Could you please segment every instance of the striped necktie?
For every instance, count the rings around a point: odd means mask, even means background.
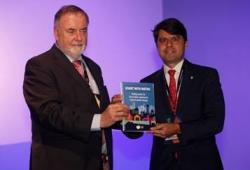
[[[81,76],[82,78],[83,76],[83,79],[87,82],[89,82],[88,75],[87,76],[86,67],[85,69],[84,64],[82,64],[81,60],[76,60],[72,62],[75,68]]]

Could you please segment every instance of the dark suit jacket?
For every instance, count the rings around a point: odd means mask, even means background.
[[[35,170],[98,170],[101,165],[101,135],[100,131],[90,131],[92,121],[94,113],[101,113],[109,103],[109,98],[106,87],[104,85],[100,67],[89,58],[82,56],[93,76],[98,86],[100,93],[100,98],[101,106],[99,109],[94,96],[89,86],[78,73],[72,64],[60,50],[54,45],[50,50],[29,60],[26,65],[23,89],[24,89],[24,96],[31,113],[32,125],[32,141],[31,152],[30,169]],[[111,129],[105,129],[110,164],[112,162],[112,152]]]
[[[161,138],[154,137],[151,155],[150,168],[152,170],[170,170],[171,161],[175,158],[173,153],[177,152],[178,154],[177,160],[178,168],[184,170],[219,170],[223,169],[222,163],[219,154],[216,144],[215,135],[223,130],[224,118],[225,111],[224,100],[218,74],[216,70],[212,68],[192,64],[186,60],[185,60],[183,64],[183,77],[180,90],[177,111],[178,116],[182,122],[180,125],[181,131],[179,138],[181,142],[180,145],[174,145],[169,140],[168,142]],[[142,80],[142,82],[151,82],[155,84],[156,118],[157,122],[166,122],[166,119],[170,118],[172,115],[168,101],[167,92],[167,86],[163,69],[160,69]]]

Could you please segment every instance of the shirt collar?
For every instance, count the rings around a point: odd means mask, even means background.
[[[168,67],[165,63],[163,67],[164,67],[164,72],[165,74],[169,72],[168,71],[171,69],[173,69],[178,73],[180,73],[184,60],[183,58],[174,68],[172,68]]]
[[[81,56],[80,56],[75,59],[71,59],[73,58],[68,55],[64,54],[70,61],[71,62],[78,60],[82,61],[83,63],[83,60]]]

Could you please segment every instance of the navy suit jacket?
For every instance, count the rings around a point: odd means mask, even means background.
[[[82,78],[73,65],[59,49],[54,45],[50,50],[38,56],[34,57],[27,62],[26,67],[23,87],[25,99],[30,110],[32,122],[32,143],[31,150],[30,169],[35,170],[99,170],[101,163],[101,135],[100,131],[90,131],[92,121],[94,113],[100,113],[106,108],[109,103],[109,97],[105,86],[103,80],[100,67],[89,58],[82,56],[93,76],[98,86],[100,93],[100,103],[101,107],[99,109],[94,96],[88,84]],[[105,129],[109,158],[110,163],[112,168],[112,142],[111,129]]]
[[[167,170],[171,169],[171,163],[174,158],[174,153],[177,152],[178,154],[177,160],[179,169],[190,170],[219,170],[223,169],[222,163],[219,154],[216,144],[215,135],[216,134],[222,131],[224,122],[224,116],[225,112],[224,99],[218,74],[216,70],[212,68],[196,65],[185,60],[182,67],[183,73],[179,95],[177,110],[177,114],[181,121],[180,127],[182,133],[178,135],[181,143],[178,146],[169,141],[168,142],[161,138],[155,137],[153,139],[153,143],[151,155],[150,168],[152,170]],[[141,80],[143,82],[149,82],[154,83],[155,87],[156,121],[162,123],[167,122],[167,119],[173,116],[170,110],[167,93],[167,85],[164,74],[163,68]]]

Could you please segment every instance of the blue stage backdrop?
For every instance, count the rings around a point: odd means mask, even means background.
[[[226,102],[226,118],[224,130],[217,138],[224,165],[226,170],[248,170],[250,166],[249,151],[250,136],[248,132],[250,115],[250,92],[246,90],[250,83],[248,76],[250,72],[249,64],[250,60],[246,53],[250,46],[250,24],[249,20],[250,16],[249,6],[250,2],[246,0],[233,0],[227,1],[223,0],[218,2],[208,1],[201,2],[196,0],[183,1],[177,0],[173,1],[169,0],[133,0],[119,1],[114,0],[102,1],[94,0],[90,1],[84,0],[39,1],[25,0],[18,2],[14,0],[10,0],[6,2],[0,0],[0,104],[0,170],[27,170],[29,163],[29,153],[31,136],[29,112],[22,95],[22,87],[24,68],[26,61],[33,56],[41,53],[50,48],[54,42],[53,33],[53,21],[54,13],[64,4],[75,4],[86,10],[90,17],[89,36],[88,46],[85,54],[96,61],[103,68],[103,75],[111,97],[120,92],[120,81],[138,81],[143,77],[161,67],[161,62],[157,54],[151,31],[156,23],[166,17],[177,17],[185,24],[188,30],[188,40],[187,58],[196,63],[217,68],[220,74]],[[118,131],[114,131],[114,170],[126,170],[129,166],[130,170],[148,170],[150,152],[152,141],[152,136],[148,134],[137,140],[128,139]]]

